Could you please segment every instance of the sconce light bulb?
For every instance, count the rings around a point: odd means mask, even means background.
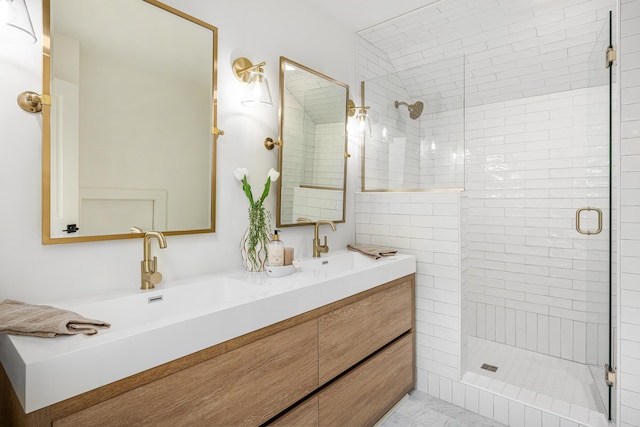
[[[13,22],[17,18],[17,13],[13,5],[13,0],[0,0],[0,24],[5,24]]]
[[[263,72],[259,71],[252,71],[248,80],[248,84],[242,104],[251,107],[263,107],[272,105],[272,101],[269,88],[268,81]]]
[[[365,136],[372,136],[372,132],[370,120],[366,109],[362,108],[356,117],[358,125],[358,136],[362,137]]]

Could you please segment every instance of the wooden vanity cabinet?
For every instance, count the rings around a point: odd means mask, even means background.
[[[25,415],[4,371],[0,369],[0,426],[113,426],[260,425],[266,423],[279,426],[372,425],[411,389],[415,384],[414,319],[414,275],[409,275],[190,355]]]
[[[319,416],[319,399],[318,394],[314,394],[306,399],[302,402],[289,410],[267,425],[274,427],[320,427]]]
[[[328,312],[318,317],[319,381],[321,386],[317,392],[268,425],[276,426],[372,426],[415,385],[415,357],[413,328],[414,320],[414,275],[378,287],[374,293]]]
[[[397,285],[380,291],[368,297],[332,311],[318,318],[319,342],[319,369],[320,385],[324,384],[373,353],[404,333],[412,329],[412,305],[413,298],[411,281],[408,280]]]
[[[341,377],[319,392],[319,418],[321,426],[372,426],[413,387],[413,334],[407,334]]]
[[[308,394],[317,388],[317,327],[315,321],[308,321],[196,365],[142,387],[133,390],[54,422],[53,427],[94,426],[137,426],[260,425],[297,401],[299,397]]]

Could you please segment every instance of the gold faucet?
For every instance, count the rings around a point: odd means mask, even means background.
[[[143,232],[139,227],[132,227],[129,231],[137,233],[144,233],[143,240],[144,244],[143,259],[141,263],[141,290],[147,290],[154,289],[155,285],[161,282],[162,278],[162,274],[157,271],[157,258],[155,255],[152,260],[150,257],[151,252],[150,245],[151,238],[157,238],[160,249],[163,249],[167,247],[166,239],[163,233],[156,231]]]
[[[335,225],[332,221],[328,220],[316,220],[314,228],[313,253],[313,257],[320,257],[320,253],[326,253],[330,250],[327,244],[327,235],[324,236],[324,244],[320,246],[319,231],[319,226],[322,224],[326,224],[330,225],[333,231],[337,231]]]

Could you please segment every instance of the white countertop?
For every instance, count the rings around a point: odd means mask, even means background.
[[[76,335],[50,339],[0,334],[0,359],[26,414],[33,411],[267,326],[415,272],[416,265],[414,256],[400,254],[375,260],[353,252],[338,250],[320,258],[303,260],[296,274],[272,279],[265,273],[229,272],[173,282],[160,283],[153,291],[132,290],[89,300],[58,303],[57,307],[73,310],[85,317],[111,322],[111,328],[92,336]],[[149,298],[161,295],[162,301],[149,303]]]

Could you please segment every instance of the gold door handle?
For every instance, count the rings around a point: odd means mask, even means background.
[[[583,208],[579,208],[576,212],[576,231],[581,234],[592,235],[599,234],[602,230],[602,210],[597,208],[591,207],[585,207]],[[582,230],[581,225],[581,213],[584,211],[593,211],[597,212],[598,217],[598,228],[595,230]]]

